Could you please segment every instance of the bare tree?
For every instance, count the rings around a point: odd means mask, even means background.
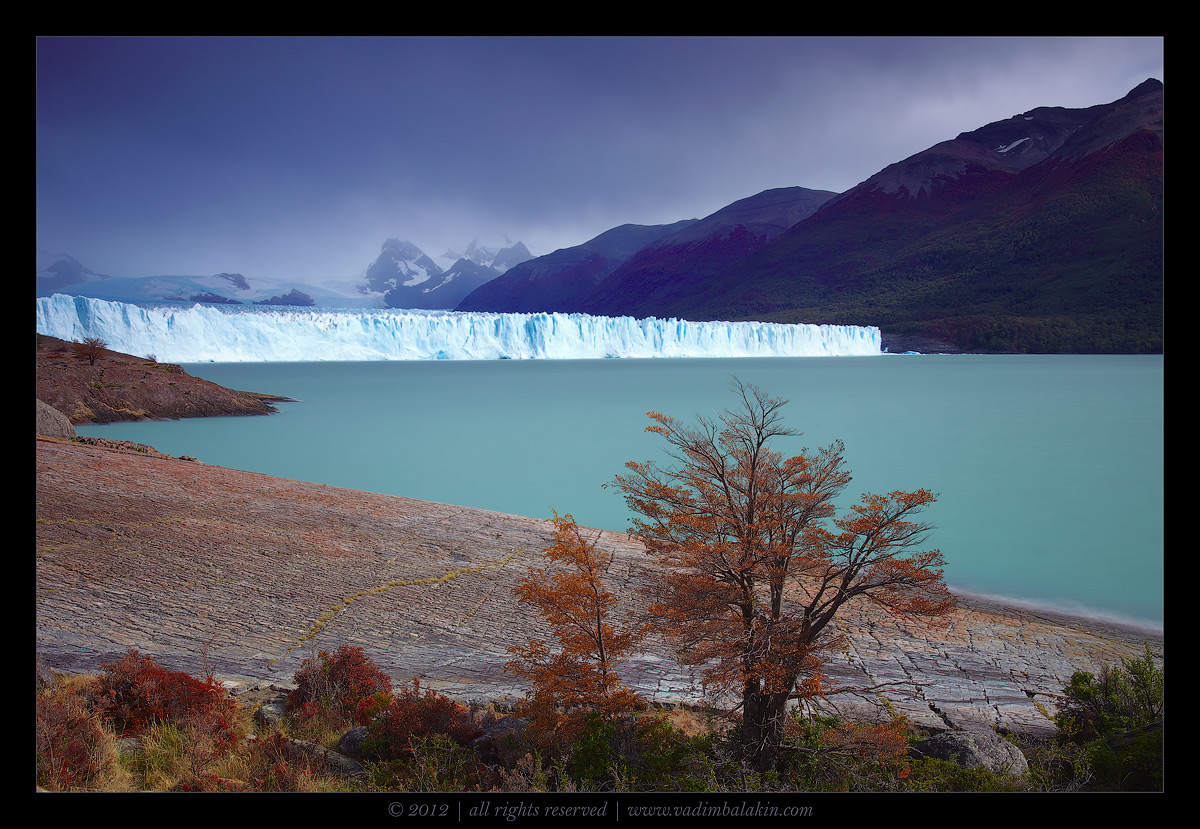
[[[102,339],[95,337],[90,337],[78,342],[73,343],[73,351],[77,358],[82,359],[88,359],[89,365],[94,366],[97,359],[102,358],[108,349],[108,343]]]

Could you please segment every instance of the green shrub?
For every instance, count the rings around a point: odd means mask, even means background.
[[[1164,692],[1163,669],[1155,666],[1148,643],[1142,658],[1122,660],[1122,667],[1103,666],[1098,675],[1083,671],[1075,672],[1064,691],[1065,699],[1059,703],[1060,710],[1056,719],[1060,741],[1082,743],[1148,725],[1164,718]]]
[[[641,790],[670,790],[676,788],[675,779],[685,771],[687,758],[696,748],[683,733],[663,717],[656,716],[638,719],[636,726],[636,755],[628,760],[636,775],[637,788]]]
[[[616,726],[597,712],[591,712],[585,718],[582,732],[571,748],[566,767],[571,779],[595,786],[611,789],[614,767],[619,758],[615,745]]]
[[[492,775],[489,769],[478,761],[473,750],[458,743],[445,734],[434,734],[426,736],[411,737],[409,755],[406,760],[388,760],[372,764],[370,771],[370,785],[377,789],[389,791],[460,792],[490,790]]]
[[[907,765],[907,775],[902,768],[895,776],[899,781],[896,790],[914,792],[1003,792],[1024,791],[1025,787],[1020,779],[979,767],[963,767],[952,762],[930,758],[918,758]]]
[[[1028,778],[1031,790],[1049,792],[1074,792],[1086,789],[1091,783],[1093,776],[1090,753],[1086,747],[1053,739],[1040,739],[1022,747],[1029,763]]]
[[[607,718],[598,712],[590,712],[583,716],[576,738],[567,746],[562,767],[572,787],[585,790],[656,791],[707,790],[713,777],[711,756],[714,738],[710,735],[690,738],[661,714]]]
[[[1122,660],[1121,667],[1103,666],[1098,675],[1080,671],[1073,674],[1057,717],[1059,744],[1083,746],[1081,763],[1088,769],[1087,789],[1130,791],[1161,790],[1163,781],[1164,670],[1156,666],[1147,643],[1142,658]]]
[[[785,726],[785,740],[781,754],[780,772],[786,787],[799,790],[842,791],[886,791],[911,789],[914,767],[908,757],[909,725],[902,716],[881,723],[855,723],[828,716],[803,714],[797,710]]]
[[[1094,741],[1087,746],[1093,775],[1092,790],[1130,791],[1161,791],[1163,787],[1163,734],[1160,722],[1116,736]]]

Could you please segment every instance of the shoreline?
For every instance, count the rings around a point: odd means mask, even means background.
[[[1160,639],[1164,636],[1165,623],[1128,617],[1101,609],[1068,607],[1050,602],[1007,595],[977,592],[949,586],[950,592],[959,599],[994,608],[1021,612],[1064,622],[1094,626],[1098,629],[1118,631]],[[104,438],[93,435],[80,435],[85,439],[112,446],[124,443],[144,447],[139,451],[157,450],[132,441]],[[242,393],[256,396],[270,402],[299,402],[292,398],[246,392]],[[624,531],[589,526],[584,528],[597,532],[626,535]],[[80,424],[86,428],[102,429],[111,424],[97,423]],[[487,510],[486,508],[447,504],[455,508]],[[317,486],[337,486],[313,481],[302,481]],[[359,491],[348,487],[337,488]],[[522,515],[534,521],[538,519]],[[266,475],[269,473],[248,473]],[[407,496],[393,496],[403,499]]]
[[[962,602],[993,608],[999,612],[1022,613],[1064,624],[1075,624],[1123,635],[1144,636],[1162,640],[1164,636],[1164,623],[1128,618],[1098,610],[1073,610],[1056,605],[1044,603],[1031,599],[1027,600],[1015,597],[961,590],[951,587],[950,592]]]
[[[206,664],[219,676],[287,684],[306,655],[343,644],[361,646],[388,674],[402,681],[419,676],[423,683],[459,698],[501,701],[524,693],[503,669],[510,647],[544,634],[542,621],[512,598],[512,588],[552,539],[552,524],[544,520],[276,478],[176,458],[51,439],[37,438],[36,647],[48,666],[65,670],[91,670],[134,647],[171,669],[193,673]],[[1091,670],[1142,654],[1146,642],[1161,659],[1163,636],[1103,621],[1004,605],[992,599],[960,595],[961,607],[938,627],[899,623],[863,608],[841,619],[848,649],[827,667],[838,686],[887,688],[864,701],[852,695],[831,698],[828,704],[849,715],[873,717],[890,708],[929,730],[980,726],[1036,735],[1053,733],[1045,702],[1060,694],[1074,670]],[[667,647],[654,641],[629,666],[628,683],[657,703],[694,704],[700,693],[695,678],[679,667]],[[632,613],[642,599],[644,555],[639,544],[625,534],[600,531],[600,543],[614,551],[613,582]]]

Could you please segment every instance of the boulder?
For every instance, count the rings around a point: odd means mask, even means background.
[[[324,766],[328,773],[345,777],[361,776],[364,771],[363,764],[352,758],[313,742],[285,737],[278,731],[269,739],[278,741],[277,746],[287,753],[292,761],[318,764]],[[260,739],[257,735],[252,734],[247,737],[248,742]]]
[[[340,776],[361,776],[365,770],[360,762],[337,751],[330,750],[318,744],[303,740],[291,739],[289,743],[294,756],[298,757],[302,756],[325,764],[326,769],[332,774]]]
[[[36,434],[52,438],[67,439],[72,439],[76,437],[76,432],[66,415],[37,398],[36,417]]]
[[[254,718],[255,722],[273,729],[277,729],[281,726],[286,713],[286,706],[278,702],[268,702],[261,705],[254,713]]]
[[[51,668],[43,663],[39,654],[36,658],[36,689],[38,693],[52,689],[56,681],[56,672]]]
[[[471,741],[470,746],[482,763],[506,765],[507,755],[514,744],[519,744],[524,732],[529,724],[528,720],[514,716],[506,716],[485,727],[485,733]]]
[[[1018,747],[991,730],[972,730],[968,731],[949,731],[939,734],[916,745],[912,750],[914,754],[953,762],[965,768],[983,768],[991,772],[1019,776],[1029,771],[1027,759]]]
[[[337,744],[337,751],[342,754],[352,758],[359,759],[363,759],[362,749],[363,743],[368,734],[368,726],[358,726],[348,731],[342,736]]]

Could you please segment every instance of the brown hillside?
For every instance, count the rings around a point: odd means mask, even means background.
[[[177,365],[107,350],[92,364],[74,353],[73,344],[60,339],[39,334],[37,338],[36,365],[37,398],[66,415],[73,424],[230,415],[258,415],[275,413],[272,402],[284,402],[286,398],[227,389],[189,374]]]

